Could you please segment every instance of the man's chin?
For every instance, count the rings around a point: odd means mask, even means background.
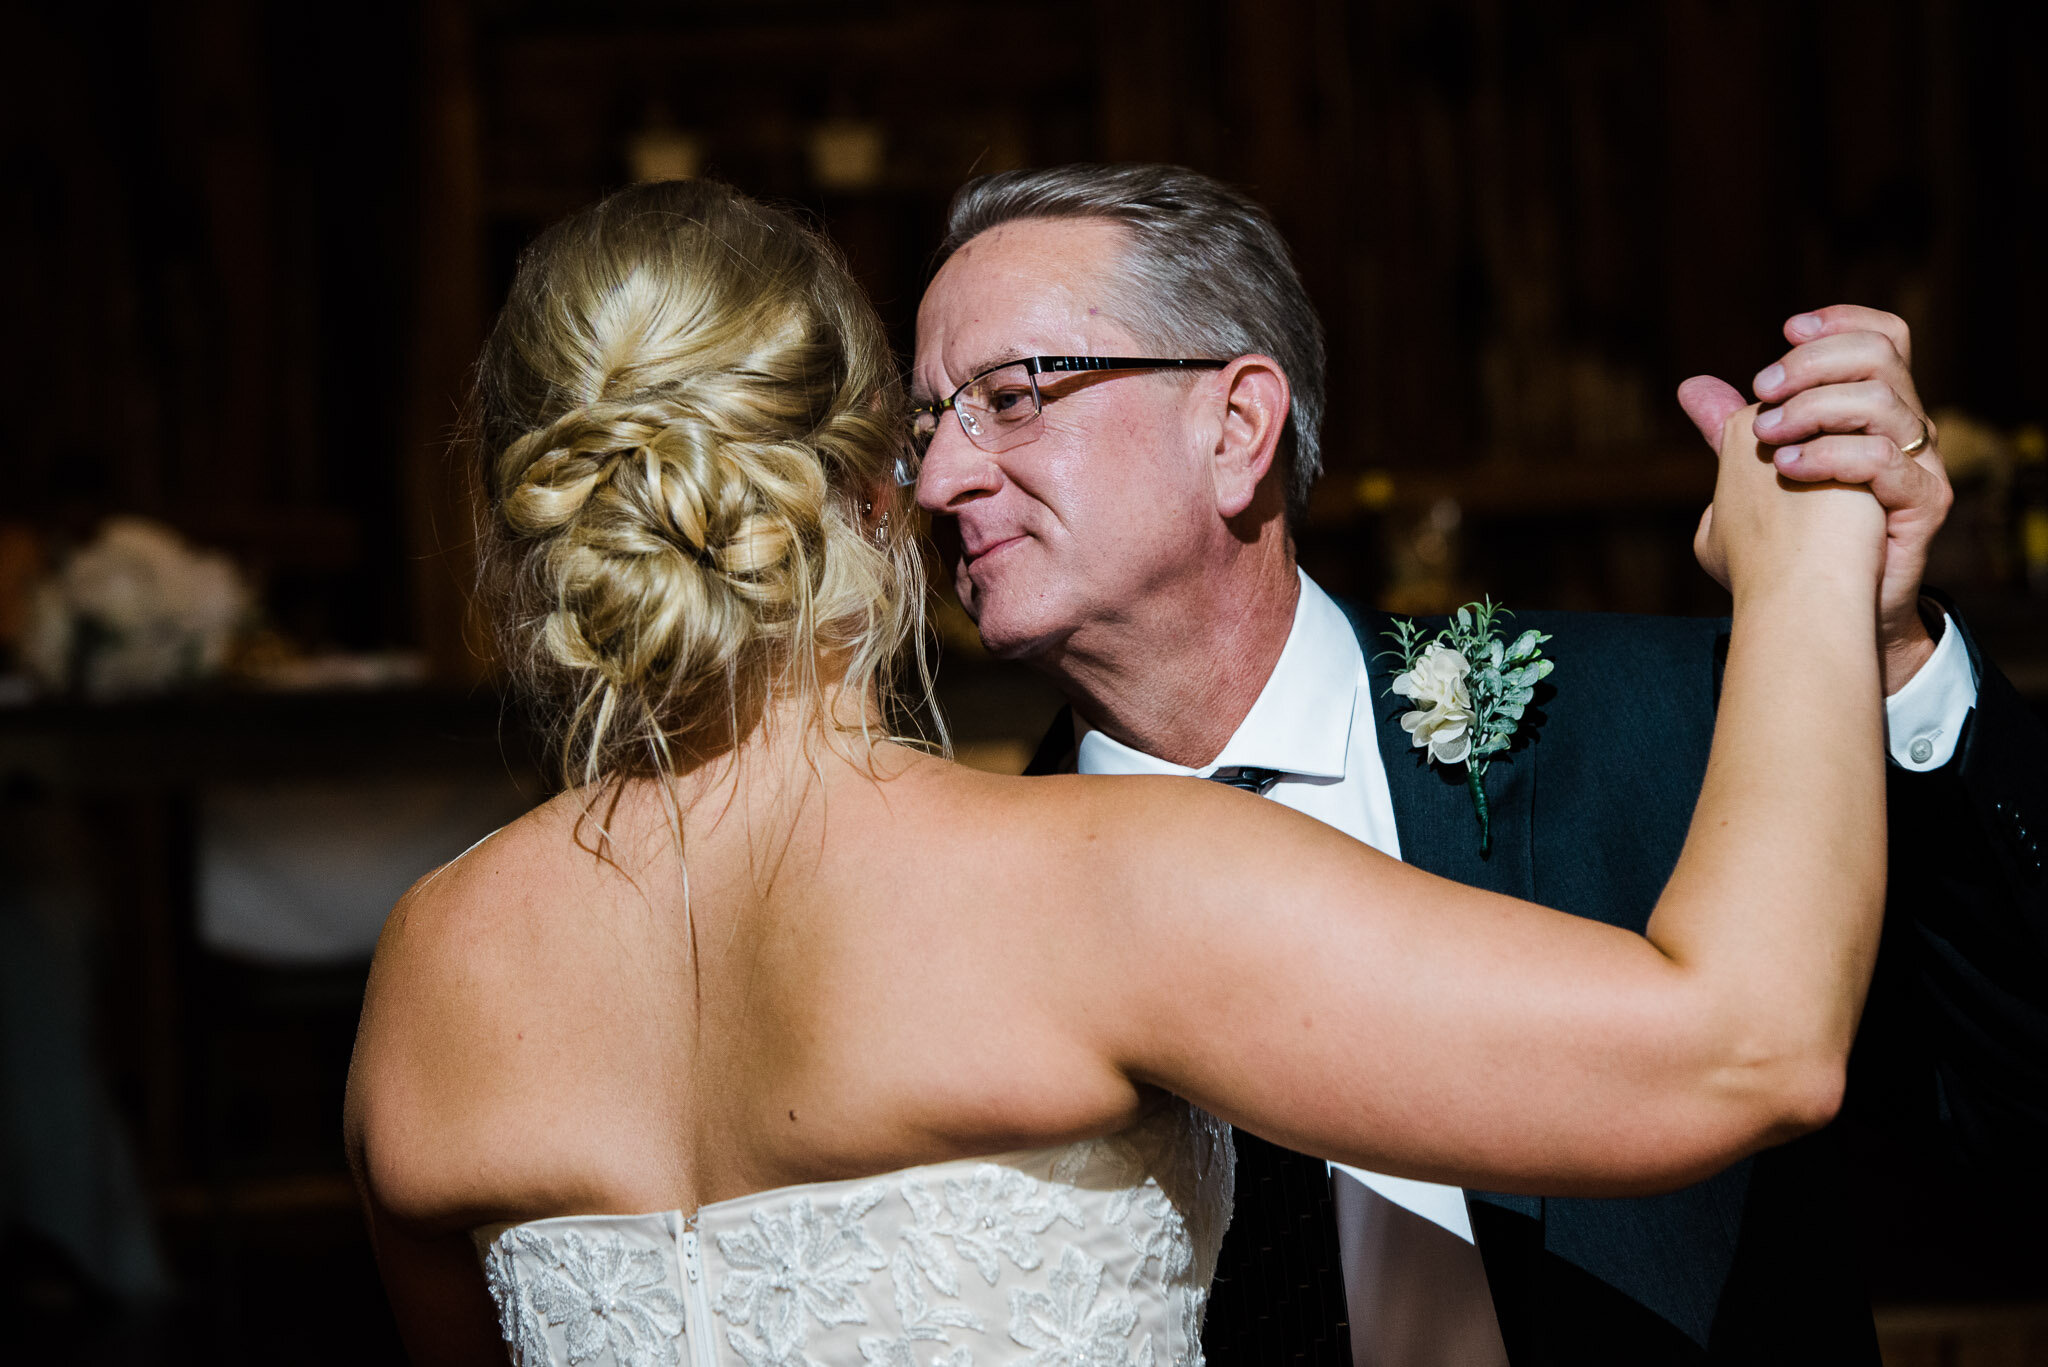
[[[1008,661],[1024,661],[1039,653],[1040,637],[1035,634],[984,621],[979,626],[982,644],[992,658]]]
[[[1006,611],[1002,603],[975,604],[963,601],[970,615],[975,621],[984,647],[992,657],[1006,661],[1027,662],[1049,651],[1063,633],[1050,629],[1044,622],[1030,620],[1026,615]]]

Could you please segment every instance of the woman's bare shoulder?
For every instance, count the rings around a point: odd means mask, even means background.
[[[394,906],[375,955],[350,1075],[346,1125],[359,1176],[379,1206],[410,1222],[431,1225],[494,1209],[535,1184],[548,1185],[550,1124],[533,1121],[554,1111],[565,1078],[578,1068],[589,1012],[607,1009],[614,980],[604,971],[617,954],[615,905],[630,880],[575,844],[579,809],[557,798],[420,879]]]
[[[644,902],[649,896],[648,875],[659,867],[647,858],[645,820],[574,792],[557,795],[418,879],[393,907],[376,950],[379,967],[395,972],[471,976],[486,972],[545,971],[553,957],[583,939],[607,939],[606,912],[622,901]]]

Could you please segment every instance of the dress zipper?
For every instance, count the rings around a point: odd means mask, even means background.
[[[718,1367],[713,1340],[714,1332],[710,1299],[704,1275],[699,1236],[695,1229],[684,1228],[680,1240],[689,1300],[689,1320],[686,1332],[694,1367]]]

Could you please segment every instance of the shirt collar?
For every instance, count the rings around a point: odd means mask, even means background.
[[[1364,678],[1364,656],[1352,627],[1332,598],[1302,573],[1293,624],[1284,648],[1256,702],[1213,763],[1198,770],[1172,764],[1131,748],[1076,719],[1079,733],[1075,768],[1081,773],[1206,775],[1220,767],[1234,765],[1256,766],[1314,778],[1340,779],[1344,776],[1358,689]]]

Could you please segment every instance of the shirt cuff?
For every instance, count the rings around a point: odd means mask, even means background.
[[[1886,700],[1888,746],[1892,763],[1909,771],[1926,772],[1945,766],[1952,757],[1964,723],[1977,700],[1977,679],[1961,634],[1942,613],[1943,631],[1933,654],[1909,682]]]

